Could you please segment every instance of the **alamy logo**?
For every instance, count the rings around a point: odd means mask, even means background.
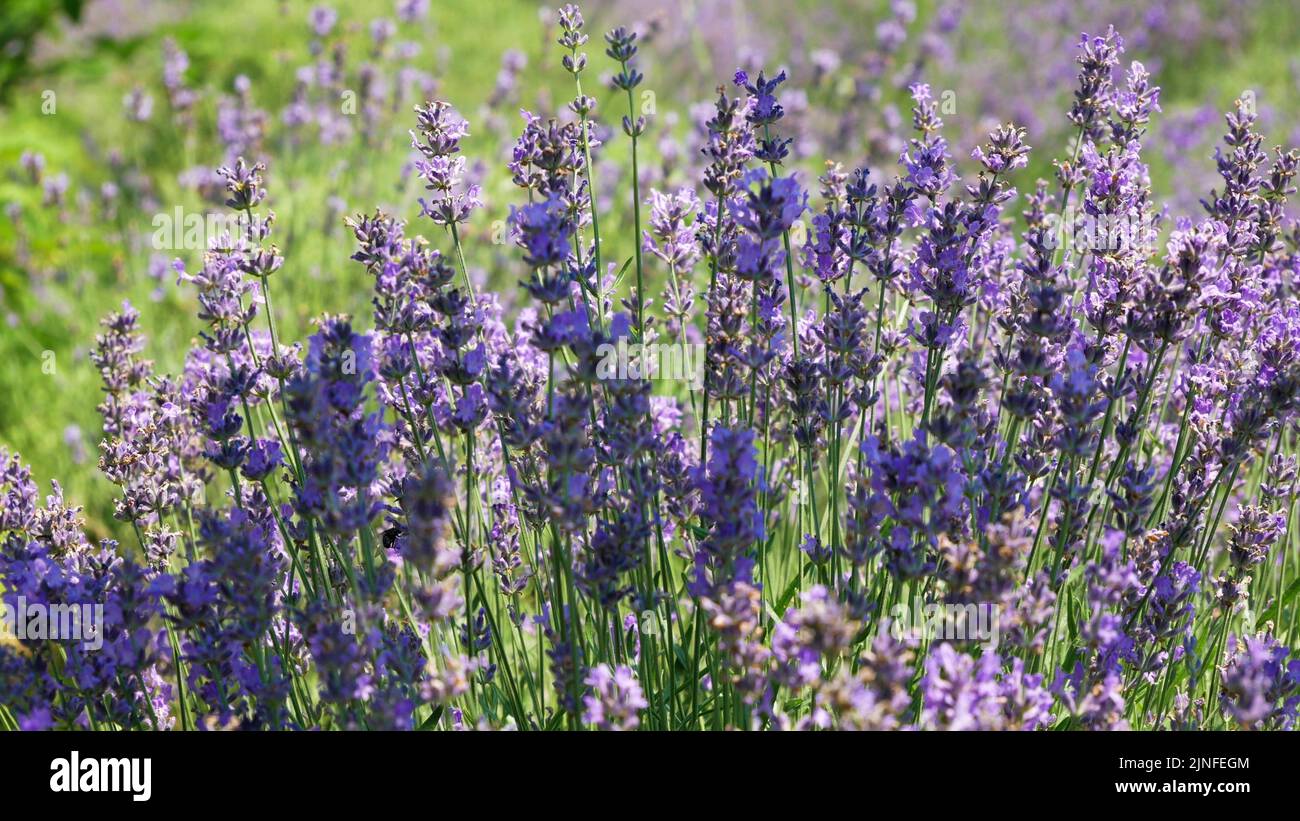
[[[596,374],[598,379],[640,380],[647,379],[685,382],[690,390],[697,391],[703,387],[705,355],[705,346],[700,344],[674,343],[630,343],[626,337],[620,337],[616,343],[603,343],[597,346],[596,353],[599,358]]]
[[[138,802],[148,801],[151,796],[151,759],[125,758],[81,759],[78,751],[73,750],[68,758],[56,758],[51,763],[50,788],[52,792],[124,792],[132,794],[132,800]]]
[[[154,230],[151,236],[151,245],[154,250],[192,250],[201,251],[209,249],[217,239],[224,236],[239,237],[246,235],[250,224],[248,215],[244,212],[215,213],[188,211],[178,205],[173,212],[159,212],[153,217],[152,224]]]
[[[961,604],[922,603],[918,601],[911,609],[904,603],[897,604],[891,610],[891,631],[896,639],[939,640],[982,643],[988,650],[996,650],[1000,640],[1000,609],[997,604],[985,602]]]
[[[59,604],[28,603],[25,597],[20,595],[12,602],[0,602],[0,638],[24,641],[41,641],[45,640],[81,642],[86,650],[97,651],[103,646],[104,605],[99,603]]]

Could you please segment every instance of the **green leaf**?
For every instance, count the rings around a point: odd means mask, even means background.
[[[1281,609],[1293,602],[1300,593],[1300,578],[1297,578],[1283,593],[1279,605],[1279,614]]]
[[[562,729],[565,718],[565,713],[562,711],[556,711],[546,723],[545,728],[548,731],[557,731]]]
[[[444,711],[443,705],[438,705],[433,710],[428,718],[417,728],[422,731],[433,729],[438,723]]]
[[[785,613],[796,593],[800,579],[797,575],[790,583],[782,594],[775,607],[776,615],[778,619]]]
[[[629,257],[623,264],[615,278],[614,285],[616,289],[620,283],[621,284],[622,280],[630,265],[633,261],[633,257]],[[601,272],[597,272],[598,277]]]

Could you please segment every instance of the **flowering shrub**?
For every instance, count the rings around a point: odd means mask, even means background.
[[[1296,223],[1286,214],[1300,153],[1267,150],[1248,104],[1232,111],[1203,217],[1169,222],[1154,201],[1142,152],[1160,92],[1114,30],[1079,39],[1069,147],[1052,180],[1028,185],[1019,219],[1009,211],[1031,150],[1023,127],[999,125],[973,153],[973,177],[952,154],[940,103],[920,81],[896,169],[828,165],[814,192],[792,167],[784,72],[737,71],[708,116],[699,187],[644,191],[636,168],[650,121],[638,110],[638,34],[618,27],[604,36],[611,84],[627,107],[607,115],[582,91],[591,43],[579,10],[558,10],[558,43],[575,92],[565,119],[525,115],[507,167],[519,192],[507,224],[503,279],[518,280],[519,310],[471,277],[464,250],[483,192],[462,145],[472,126],[447,101],[424,102],[410,120],[424,234],[382,209],[347,217],[358,265],[374,285],[370,318],[323,314],[306,341],[282,338],[272,297],[291,264],[275,244],[271,163],[237,156],[217,172],[232,219],[195,266],[176,261],[178,278],[197,294],[199,338],[179,374],[162,375],[147,358],[139,316],[129,303],[105,319],[91,359],[103,378],[101,471],[118,489],[115,511],[134,543],[92,542],[57,484],[45,504],[19,456],[3,453],[0,582],[8,609],[102,604],[93,642],[26,639],[0,645],[0,723],[21,728],[963,729],[1292,728],[1300,695],[1293,533],[1300,361]],[[633,172],[626,190],[602,191],[594,151],[626,150]],[[646,352],[697,348],[702,377],[696,392]],[[599,198],[627,197],[636,241],[601,229]],[[600,116],[620,122],[622,137],[596,138]],[[312,25],[327,33],[335,20],[322,10]],[[636,357],[635,367],[607,368],[611,357]]]

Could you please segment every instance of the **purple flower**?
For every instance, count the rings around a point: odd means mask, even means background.
[[[468,133],[468,124],[447,102],[435,101],[416,108],[417,130],[411,131],[411,146],[419,152],[422,158],[415,160],[415,168],[425,182],[425,188],[432,193],[429,199],[420,198],[422,214],[430,217],[436,224],[451,226],[467,221],[471,212],[482,205],[479,186],[466,180],[466,161],[464,157],[453,156],[460,151],[460,142]]]
[[[315,6],[309,14],[309,24],[314,34],[318,37],[324,38],[330,34],[338,20],[338,14],[333,8],[326,6]]]
[[[248,479],[255,482],[260,481],[285,463],[278,440],[260,439],[254,441],[247,452],[241,471]]]
[[[593,689],[593,694],[583,698],[585,707],[584,720],[599,729],[616,731],[635,730],[639,725],[639,712],[648,706],[640,685],[629,666],[621,665],[612,670],[604,663],[590,669],[584,680],[585,684]]]
[[[1300,704],[1300,660],[1290,658],[1290,651],[1268,634],[1260,634],[1253,637],[1230,636],[1228,640],[1220,697],[1225,714],[1245,729],[1291,729],[1294,725],[1297,709]]]
[[[705,567],[711,567],[718,579],[736,571],[738,561],[764,534],[763,516],[755,500],[759,476],[753,432],[748,430],[733,430],[717,425],[710,433],[710,450],[707,468],[697,468],[695,480],[701,494],[702,516],[709,526],[708,534],[701,543],[697,564],[706,557]],[[700,574],[702,568],[697,568],[696,584],[707,584],[706,578]]]
[[[921,722],[926,728],[953,730],[1033,730],[1046,725],[1052,720],[1053,696],[1042,684],[1043,675],[1026,675],[1021,659],[1012,659],[1010,673],[1003,675],[999,655],[986,650],[977,660],[956,650],[951,643],[936,644],[926,660],[924,676],[921,683],[924,700]]]

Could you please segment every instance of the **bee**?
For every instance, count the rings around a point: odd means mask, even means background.
[[[406,534],[406,528],[399,524],[390,527],[384,530],[381,535],[383,547],[386,549],[392,549],[397,540]]]

